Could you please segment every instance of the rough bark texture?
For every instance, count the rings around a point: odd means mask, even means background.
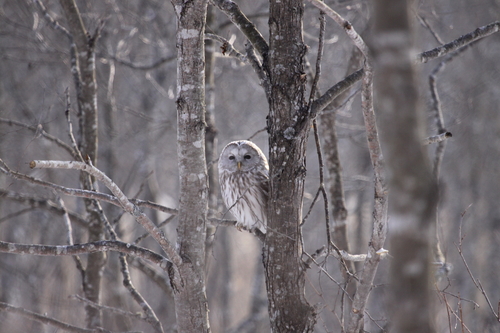
[[[266,279],[272,332],[312,332],[316,320],[315,309],[306,301],[304,293],[304,281],[305,268],[302,261],[301,234],[300,222],[302,218],[302,204],[306,169],[305,160],[306,142],[310,124],[305,94],[306,75],[304,73],[304,57],[306,50],[302,37],[303,2],[299,0],[290,1],[271,1],[269,22],[270,34],[270,45],[269,62],[263,64],[269,75],[271,91],[269,98],[270,111],[268,121],[270,153],[270,198],[268,216],[268,228],[264,253],[264,262],[266,269]]]
[[[424,126],[419,103],[411,52],[413,39],[408,13],[409,1],[395,0],[380,0],[375,2],[375,26],[374,53],[376,61],[376,77],[375,86],[377,109],[380,113],[379,124],[390,177],[389,182],[391,203],[389,236],[391,245],[390,252],[393,256],[391,271],[392,300],[390,313],[392,314],[391,332],[433,332],[432,308],[430,304],[430,243],[433,238],[430,233],[430,227],[436,202],[436,186],[428,158],[421,144]]]
[[[179,252],[183,262],[178,268],[184,284],[175,295],[177,324],[179,332],[210,332],[208,317],[208,305],[205,290],[205,252],[206,220],[208,204],[208,179],[205,156],[205,88],[204,35],[207,5],[206,0],[188,2],[180,1],[173,2],[177,18],[177,46],[178,50],[177,65],[177,135],[180,188],[178,243]]]
[[[75,85],[78,104],[79,132],[78,147],[83,157],[89,159],[93,165],[97,165],[98,129],[97,88],[95,70],[95,55],[94,46],[97,35],[92,36],[87,32],[75,1],[60,1],[68,26],[68,30],[71,36],[71,68]],[[83,274],[83,289],[86,299],[96,303],[100,303],[101,280],[107,254],[97,252],[88,255],[88,264]],[[85,199],[85,205],[89,222],[89,242],[102,241],[104,234],[104,229],[98,213],[98,203],[93,200]],[[85,305],[87,328],[93,328],[101,326],[101,311],[93,306]],[[94,190],[91,179],[86,174],[82,173],[80,179],[84,190]]]

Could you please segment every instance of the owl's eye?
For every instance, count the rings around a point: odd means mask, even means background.
[[[248,155],[244,155],[244,158],[247,160],[251,159],[251,155],[247,154]]]
[[[229,160],[234,160],[235,158],[235,156],[234,155],[230,155],[229,158]]]

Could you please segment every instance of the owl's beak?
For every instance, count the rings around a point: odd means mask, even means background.
[[[240,170],[241,168],[241,162],[237,162],[237,169]]]

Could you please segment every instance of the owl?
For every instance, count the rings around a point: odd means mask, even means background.
[[[246,140],[234,141],[226,145],[221,154],[218,163],[219,177],[222,195],[225,205],[231,212],[237,221],[236,227],[240,230],[243,228],[252,232],[258,229],[264,234],[266,233],[267,219],[267,206],[269,182],[269,169],[267,160],[265,156],[258,146],[251,142]]]

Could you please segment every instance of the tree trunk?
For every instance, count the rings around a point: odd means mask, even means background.
[[[266,282],[269,301],[269,312],[271,320],[272,332],[312,332],[316,319],[315,309],[306,301],[304,292],[305,268],[302,261],[301,228],[304,181],[306,172],[305,159],[306,143],[310,125],[305,89],[306,79],[304,68],[304,58],[306,51],[302,36],[303,1],[299,0],[275,1],[270,2],[270,50],[268,59],[264,58],[264,66],[269,76],[270,87],[269,102],[270,110],[268,119],[270,171],[270,195],[268,215],[268,229],[264,251],[264,264],[266,268]]]
[[[79,131],[78,146],[82,157],[90,160],[93,165],[97,165],[98,129],[97,88],[95,69],[95,42],[98,36],[97,32],[93,35],[87,31],[75,1],[61,1],[60,4],[63,9],[68,25],[68,29],[72,39],[71,52],[71,69],[75,85],[78,104]],[[83,282],[83,290],[86,298],[95,303],[100,303],[102,273],[106,262],[106,254],[102,252],[90,253],[84,273],[82,267]],[[84,199],[89,222],[89,242],[102,240],[104,236],[104,227],[98,212],[100,208],[99,204],[96,200]],[[87,328],[94,328],[102,326],[101,319],[101,311],[96,307],[85,305]],[[80,180],[84,190],[95,190],[92,179],[86,173],[81,173]]]
[[[180,332],[210,332],[210,327],[208,319],[208,305],[205,290],[205,253],[206,221],[208,205],[208,179],[205,155],[205,121],[204,34],[207,5],[207,0],[198,0],[190,2],[173,1],[177,17],[177,47],[178,51],[177,62],[177,139],[180,186],[178,241],[179,253],[183,262],[178,268],[183,284],[175,294],[177,326]]]
[[[436,186],[428,158],[422,144],[424,130],[422,112],[419,102],[415,75],[412,63],[413,38],[409,21],[408,8],[409,1],[395,0],[380,0],[375,2],[375,28],[374,53],[376,62],[375,93],[377,109],[380,113],[379,122],[382,141],[390,176],[389,183],[391,205],[389,235],[390,252],[394,258],[391,262],[391,287],[392,298],[390,313],[392,314],[391,332],[433,332],[430,288],[430,243],[433,239],[430,232],[437,198]]]

